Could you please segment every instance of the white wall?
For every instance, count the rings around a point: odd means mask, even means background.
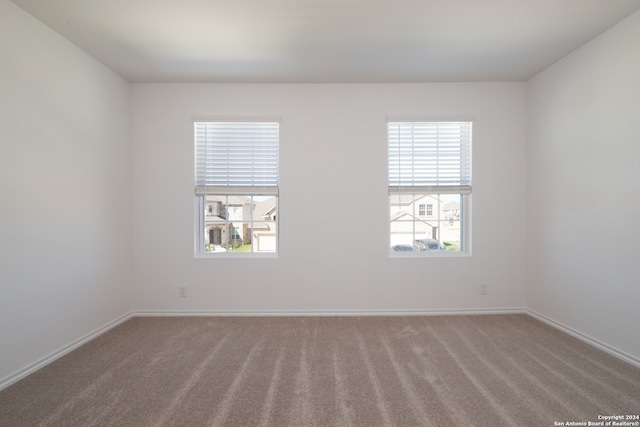
[[[131,277],[130,100],[129,84],[10,2],[0,0],[0,340],[0,382],[7,381],[21,370],[129,312],[132,306],[126,296]]]
[[[526,85],[522,83],[488,84],[316,85],[135,84],[133,90],[134,281],[137,291],[135,307],[140,310],[267,311],[310,311],[476,309],[524,307],[524,294]],[[389,259],[387,241],[386,115],[475,115],[474,132],[473,257],[452,259]],[[191,117],[196,116],[281,116],[280,254],[278,259],[194,259],[193,139]],[[189,297],[178,298],[177,285],[183,283],[189,286]],[[489,282],[489,296],[479,296],[479,281]]]
[[[130,85],[8,1],[0,2],[0,382],[134,309],[156,311],[287,312],[490,309],[525,307],[637,358],[640,354],[636,328],[640,321],[640,270],[637,266],[640,204],[635,193],[640,186],[640,84],[640,12],[526,83],[363,85],[133,85],[133,110],[130,104]],[[276,259],[193,259],[193,157],[191,116],[281,116],[280,256]],[[474,116],[473,257],[441,259],[388,259],[385,116]],[[177,298],[177,284],[189,285],[189,298]],[[478,282],[489,282],[489,296],[478,295]],[[133,160],[130,153],[130,122],[133,126]]]
[[[596,340],[640,359],[640,342],[638,330],[640,323],[640,200],[638,196],[640,183],[640,11],[535,77],[528,84],[528,142],[527,146],[528,204],[527,307]]]

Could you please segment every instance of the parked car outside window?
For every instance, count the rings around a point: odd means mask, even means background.
[[[443,244],[438,241],[434,239],[418,239],[414,241],[413,248],[417,251],[442,251],[446,250]]]
[[[410,245],[404,244],[399,244],[391,247],[391,250],[395,252],[401,252],[410,251],[414,251],[414,247]]]

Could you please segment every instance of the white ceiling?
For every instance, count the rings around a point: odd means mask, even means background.
[[[640,9],[640,0],[11,0],[16,4],[64,36],[131,82],[264,82],[303,83],[489,81],[524,81],[636,11]]]

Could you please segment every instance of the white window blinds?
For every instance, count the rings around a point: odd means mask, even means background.
[[[196,194],[251,194],[278,195],[279,143],[279,123],[275,122],[194,122],[195,146],[195,166]]]
[[[388,122],[388,152],[389,156],[388,173],[388,183],[390,193],[398,193],[403,191],[430,193],[456,193],[467,194],[471,192],[471,122]]]

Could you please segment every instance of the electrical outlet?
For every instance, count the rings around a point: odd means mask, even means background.
[[[488,283],[484,282],[483,281],[480,285],[479,291],[480,295],[487,295],[488,293]]]
[[[187,297],[187,285],[179,285],[178,288],[178,296],[181,297]]]

